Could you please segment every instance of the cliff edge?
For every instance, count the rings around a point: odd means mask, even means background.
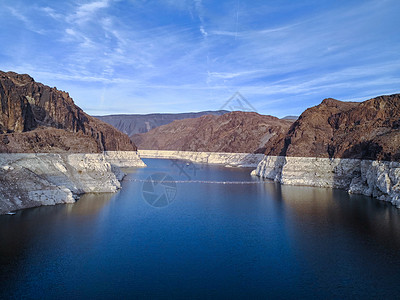
[[[88,115],[76,105],[67,92],[58,90],[34,81],[29,75],[0,71],[0,152],[8,152],[12,153],[19,152],[65,152],[98,153],[105,151],[137,151],[136,147],[127,135],[120,132],[110,125]]]
[[[362,159],[371,160],[400,161],[400,94],[394,94],[374,98],[363,102],[344,102],[330,98],[323,100],[321,104],[306,110],[291,127],[287,133],[272,138],[267,145],[265,154],[273,156],[304,157],[337,158]]]

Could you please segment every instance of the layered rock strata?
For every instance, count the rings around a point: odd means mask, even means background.
[[[344,189],[350,193],[356,194],[360,194],[377,198],[377,199],[390,202],[400,208],[400,163],[396,162],[352,159],[342,159],[338,158],[334,159],[324,158],[298,157],[265,156],[252,173],[254,175],[279,182],[283,184],[312,186]]]
[[[110,163],[110,164],[121,168],[142,167],[146,167],[146,165],[140,158],[137,152],[131,151],[105,151],[104,154],[106,161]]]
[[[77,154],[61,153],[57,154],[41,153],[25,153],[21,154],[13,153],[0,153],[0,214],[16,210],[44,205],[51,205],[75,202],[82,193],[114,193],[121,187],[120,182],[125,174],[118,167],[138,167],[145,166],[135,152],[110,152],[104,154]]]
[[[363,102],[344,102],[333,99],[325,99],[321,104],[306,110],[289,129],[287,133],[271,138],[266,147],[265,157],[252,174],[287,184],[340,188],[352,193],[362,194],[400,205],[400,94],[393,94],[374,98]]]

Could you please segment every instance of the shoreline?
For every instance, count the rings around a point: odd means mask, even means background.
[[[223,165],[226,167],[250,167],[255,168],[262,160],[265,154],[241,153],[213,152],[203,152],[185,151],[163,150],[138,150],[139,156],[143,158],[176,159],[187,160],[196,163]]]
[[[352,159],[301,157],[265,156],[255,169],[251,174],[259,177],[273,180],[282,184],[311,186],[343,189],[352,194],[360,194],[378,199],[378,200],[390,202],[400,209],[400,163],[396,162]]]
[[[66,203],[74,203],[83,193],[114,193],[119,190],[121,186],[120,181],[126,176],[119,167],[142,167],[146,166],[135,151],[109,151],[102,153],[0,153],[0,194],[0,215],[17,210],[45,205],[52,205]]]

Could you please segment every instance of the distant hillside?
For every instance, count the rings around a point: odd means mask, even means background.
[[[137,150],[135,146],[128,136],[118,131],[114,127],[88,115],[75,105],[69,94],[34,81],[29,75],[0,71],[0,152],[99,152],[107,150]]]
[[[297,120],[298,118],[298,116],[286,116],[281,119],[285,120]]]
[[[265,155],[275,155],[303,157],[351,158],[377,160],[400,161],[400,94],[381,96],[362,102],[344,102],[333,99],[324,99],[322,103],[303,112],[287,133],[282,135],[273,137],[267,145]]]
[[[275,117],[262,115],[252,112],[230,112],[221,116],[207,115],[197,118],[177,120],[167,125],[163,125],[143,134],[137,134],[131,137],[139,149],[170,150],[200,151],[205,152],[231,152],[242,153],[264,152],[267,141],[273,136],[286,133],[293,121],[287,120],[282,120]]]
[[[154,128],[164,125],[168,124],[176,120],[180,120],[184,119],[200,117],[204,115],[222,115],[228,112],[224,110],[217,111],[207,111],[197,112],[181,113],[171,114],[173,113],[147,114],[143,115],[139,114],[132,114],[128,115],[120,114],[116,115],[96,116],[95,117],[113,126],[120,131],[130,136],[139,133],[145,133],[149,131]]]

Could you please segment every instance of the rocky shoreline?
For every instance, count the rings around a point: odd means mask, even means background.
[[[264,154],[242,153],[209,152],[176,151],[162,150],[138,150],[139,156],[142,158],[148,158],[171,159],[179,159],[186,160],[197,163],[210,164],[214,164],[223,165],[227,167],[256,167],[260,163],[264,156]]]
[[[344,189],[353,194],[360,194],[373,197],[383,201],[388,201],[400,208],[400,163],[396,162],[372,160],[330,158],[302,157],[265,156],[252,173],[254,175],[279,182],[283,184],[312,186]]]
[[[118,168],[123,167],[142,167],[146,166],[135,151],[108,151],[103,153],[92,153],[88,154],[78,153],[0,153],[0,197],[0,215],[12,211],[45,205],[52,205],[64,203],[73,203],[84,193],[114,193],[121,187],[120,182],[125,174]]]

